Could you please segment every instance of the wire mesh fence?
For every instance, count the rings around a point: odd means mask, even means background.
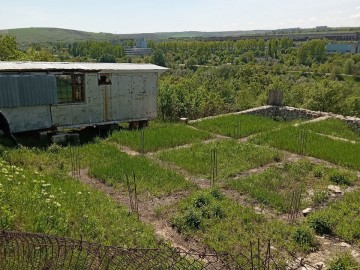
[[[235,257],[225,253],[188,251],[178,248],[174,248],[164,244],[160,244],[158,248],[122,248],[92,243],[85,241],[33,233],[0,231],[0,269],[8,270],[17,269],[40,269],[44,270],[57,269],[134,269],[138,270],[147,269],[153,269],[157,270],[168,269],[224,269],[257,270],[284,269],[279,267],[273,259],[270,253],[270,242],[264,250],[260,248],[260,243],[255,244],[251,244],[251,253],[246,255],[240,254]]]

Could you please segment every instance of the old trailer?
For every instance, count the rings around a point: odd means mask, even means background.
[[[168,69],[151,64],[103,63],[78,63],[56,62],[0,62],[0,110],[9,124],[12,133],[28,131],[52,129],[79,128],[88,126],[116,124],[127,121],[131,125],[139,126],[146,125],[148,121],[157,117],[157,76]]]

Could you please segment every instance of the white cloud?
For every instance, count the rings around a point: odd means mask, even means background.
[[[360,17],[360,13],[356,13],[358,14],[354,14],[350,16],[352,19],[359,19]]]
[[[358,6],[354,9],[359,10],[360,10],[360,6]]]

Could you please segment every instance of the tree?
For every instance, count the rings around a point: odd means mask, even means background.
[[[164,54],[162,50],[161,50],[158,49],[154,51],[152,58],[152,63],[156,64],[157,65],[165,67],[166,66],[165,63],[165,59]]]
[[[18,48],[15,37],[7,35],[2,36],[1,34],[0,37],[0,60],[2,61],[17,60],[22,57],[22,53]]]
[[[354,61],[351,59],[347,59],[344,64],[344,73],[347,74],[352,74],[354,67]]]

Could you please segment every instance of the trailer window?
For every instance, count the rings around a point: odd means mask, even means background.
[[[58,99],[59,103],[66,103],[83,102],[85,101],[84,86],[84,74],[68,74],[64,75],[57,75],[56,77],[57,85],[57,89]]]

